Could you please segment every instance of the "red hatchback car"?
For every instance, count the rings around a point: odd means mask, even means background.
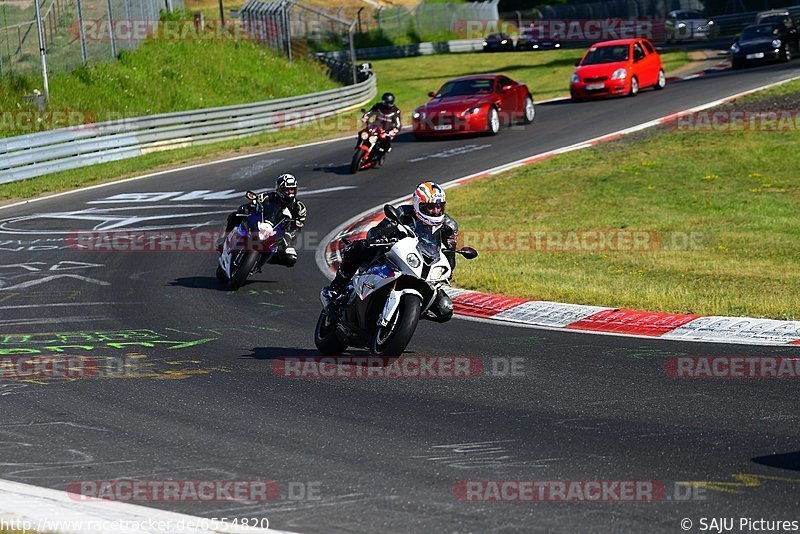
[[[503,75],[488,74],[462,77],[447,81],[437,93],[428,93],[432,100],[414,110],[412,117],[413,130],[417,138],[484,132],[493,135],[498,133],[502,124],[510,124],[517,121],[528,124],[534,120],[535,112],[533,98],[526,84],[516,82]]]
[[[628,95],[635,96],[642,88],[651,87],[662,90],[666,84],[666,79],[662,65],[661,58],[650,41],[643,39],[626,39],[603,42],[593,45],[576,65],[578,67],[572,77],[570,86],[571,97],[576,100],[600,96]]]

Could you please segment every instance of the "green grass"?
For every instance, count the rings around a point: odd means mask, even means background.
[[[379,91],[394,91],[400,107],[408,117],[410,111],[428,100],[428,92],[438,90],[448,79],[459,76],[493,72],[503,73],[518,81],[527,83],[536,101],[562,96],[568,93],[570,76],[575,70],[574,64],[583,54],[584,50],[559,50],[505,53],[469,53],[444,56],[428,56],[372,61],[373,68],[378,76]],[[690,62],[687,52],[672,52],[661,55],[667,73]]]
[[[703,234],[696,249],[646,252],[485,252],[476,262],[462,262],[456,274],[459,287],[507,295],[563,302],[623,307],[677,313],[763,316],[782,319],[800,318],[800,272],[797,268],[797,244],[800,240],[800,176],[797,171],[796,155],[800,132],[743,132],[673,131],[661,129],[586,150],[560,155],[532,166],[518,169],[449,192],[448,210],[459,222],[463,232],[500,230],[525,231],[567,231],[620,229]]]
[[[101,120],[123,116],[137,116],[259,101],[320,91],[336,87],[335,83],[328,78],[321,66],[308,60],[290,63],[281,55],[252,41],[214,40],[202,41],[149,39],[135,52],[122,52],[119,61],[79,67],[68,73],[54,74],[50,80],[51,99],[49,111],[78,111],[77,117]],[[37,87],[35,78],[5,77],[0,82],[0,110],[27,109],[23,97]],[[12,121],[3,121],[0,125],[0,137],[28,133]]]
[[[406,111],[406,122],[410,111],[417,104],[425,101],[427,92],[437,89],[447,78],[481,70],[492,71],[492,61],[504,61],[511,67],[507,72],[512,76],[519,74],[515,66],[525,69],[526,79],[538,99],[565,94],[567,80],[572,68],[554,67],[550,63],[559,62],[572,65],[578,52],[571,56],[563,51],[547,51],[536,53],[492,54],[461,54],[445,56],[428,56],[376,62],[380,90],[392,90],[397,94],[400,107]],[[258,150],[308,142],[347,135],[358,130],[353,114],[347,114],[341,128],[320,130],[316,128],[294,129],[288,131],[261,135],[238,141],[228,142],[148,155],[130,159],[8,184],[0,184],[0,201],[31,197],[128,177],[158,169],[162,169],[230,154],[241,154]],[[435,63],[442,78],[414,79],[408,73],[422,74]],[[549,79],[551,90],[543,93],[536,90],[543,79]],[[392,62],[400,62],[393,67],[405,70],[393,71]],[[539,67],[527,65],[538,61]],[[554,69],[560,69],[556,75],[550,72]]]

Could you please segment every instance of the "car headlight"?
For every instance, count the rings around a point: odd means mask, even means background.
[[[417,254],[411,253],[412,254],[408,254],[406,260],[409,265],[413,268],[418,268],[422,262]]]
[[[561,46],[561,44],[560,43],[556,43],[555,46],[556,48],[560,48]]]
[[[739,53],[740,49],[739,45],[736,43],[734,43],[731,47],[730,49],[732,53],[736,54]]]
[[[622,68],[615,70],[611,77],[612,80],[623,80],[627,78],[627,71],[625,68]]]
[[[369,138],[369,134],[365,131],[363,132],[361,132],[360,137],[362,140],[366,140]]]
[[[483,44],[483,46],[488,46],[488,42],[486,41],[484,41]]]
[[[414,119],[419,119],[423,120],[426,118],[426,114],[424,111],[422,112],[415,111],[412,115]]]
[[[774,39],[772,42],[772,43],[773,48],[777,48],[776,49],[781,47],[782,43],[780,39]]]
[[[678,26],[679,29],[683,29],[686,28],[686,24],[684,23],[679,23]]]
[[[443,278],[448,271],[448,268],[443,266],[437,266],[432,269],[429,276],[430,280],[439,280]]]
[[[539,48],[539,45],[538,44],[534,44],[533,46],[532,44],[532,48],[537,49]]]
[[[480,106],[476,106],[474,107],[466,110],[460,115],[464,116],[468,116],[473,114],[477,114],[480,110]]]
[[[501,44],[506,44],[509,42],[507,41],[509,40],[505,39],[501,41]]]
[[[577,73],[573,73],[571,78],[571,82],[572,84],[576,84],[580,83],[580,79]]]

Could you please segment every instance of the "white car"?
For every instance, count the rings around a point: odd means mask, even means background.
[[[699,11],[691,10],[675,10],[669,12],[665,20],[665,39],[666,43],[677,41],[704,40],[713,36],[714,22],[710,20]]]

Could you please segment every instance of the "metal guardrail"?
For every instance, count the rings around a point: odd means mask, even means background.
[[[723,35],[730,35],[738,33],[746,26],[755,23],[756,16],[759,12],[766,11],[772,11],[773,9],[765,9],[765,10],[715,16],[711,17],[715,24],[717,33]],[[774,10],[783,11],[788,11],[797,23],[800,18],[800,5],[790,6],[791,7],[774,8]]]
[[[437,42],[423,42],[415,44],[355,49],[357,60],[378,59],[387,59],[436,54],[475,52],[482,51],[483,39],[465,39]],[[321,53],[317,56],[324,56],[331,59],[343,59],[349,56],[347,51],[337,51],[333,52]]]
[[[332,116],[356,108],[373,99],[377,93],[377,79],[371,72],[366,80],[354,85],[307,95],[248,104],[188,111],[98,123],[0,139],[0,184],[137,156],[149,153],[240,138],[259,133],[279,130]]]

